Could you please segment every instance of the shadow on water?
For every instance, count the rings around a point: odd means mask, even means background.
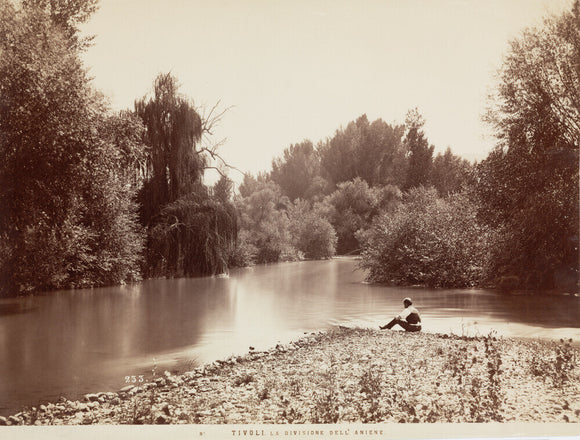
[[[13,314],[27,313],[32,311],[36,308],[30,307],[25,308],[19,303],[8,303],[4,304],[0,303],[0,317]]]

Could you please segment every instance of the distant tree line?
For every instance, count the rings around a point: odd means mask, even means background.
[[[359,254],[370,281],[397,284],[418,284],[436,287],[494,286],[503,289],[578,289],[578,186],[580,127],[580,30],[579,5],[513,41],[501,72],[497,92],[487,119],[496,128],[498,145],[482,163],[473,164],[447,151],[437,154],[424,133],[424,119],[416,109],[408,112],[404,125],[389,124],[379,119],[370,123],[365,114],[315,145],[308,140],[289,146],[267,172],[246,176],[236,192],[223,167],[220,178],[212,187],[204,184],[204,171],[221,159],[214,146],[205,142],[221,115],[202,116],[191,100],[180,94],[178,80],[169,73],[157,76],[151,92],[135,102],[134,109],[113,113],[102,95],[92,86],[80,57],[91,39],[81,38],[78,28],[96,9],[98,0],[24,0],[16,6],[11,0],[0,0],[0,295],[14,295],[41,290],[118,284],[150,277],[174,277],[221,273],[234,266],[302,259],[329,258],[336,254]]]
[[[424,120],[416,109],[408,113],[405,125],[391,125],[379,119],[370,123],[365,114],[337,131],[333,137],[320,142],[316,147],[308,140],[288,147],[281,156],[273,160],[271,171],[254,176],[246,175],[240,186],[236,204],[241,220],[236,259],[237,263],[268,262],[300,258],[327,258],[336,254],[359,254],[363,248],[367,231],[379,215],[393,213],[404,198],[404,192],[418,187],[432,187],[438,198],[464,190],[473,183],[474,165],[454,155],[450,149],[434,156],[434,146],[429,144],[423,130]]]
[[[577,0],[571,11],[545,21],[543,27],[530,29],[512,43],[500,73],[497,91],[486,119],[495,127],[498,144],[484,161],[472,164],[447,150],[436,155],[423,130],[424,120],[417,110],[409,111],[404,125],[390,125],[379,119],[371,123],[364,114],[315,146],[308,140],[288,147],[279,158],[274,159],[271,171],[244,179],[236,205],[242,216],[259,212],[251,222],[241,220],[237,263],[276,261],[303,256],[331,257],[335,248],[339,254],[358,253],[371,281],[396,284],[416,284],[438,287],[492,286],[502,290],[527,289],[578,291],[579,255],[579,217],[580,69],[580,8]],[[301,219],[318,218],[317,225],[302,229],[290,227]],[[305,243],[318,246],[318,252],[306,251]]]

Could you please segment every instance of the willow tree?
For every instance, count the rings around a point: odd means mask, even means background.
[[[218,156],[215,149],[201,146],[203,136],[211,133],[211,128],[221,116],[202,118],[191,101],[178,93],[179,84],[172,74],[161,74],[155,80],[152,96],[136,101],[135,111],[146,127],[145,143],[149,146],[144,171],[144,183],[140,198],[142,223],[149,227],[149,234],[145,274],[149,276],[183,276],[221,272],[227,269],[227,263],[230,251],[234,245],[237,231],[235,211],[231,203],[211,197],[208,189],[203,183],[204,170],[210,166],[210,161]]]

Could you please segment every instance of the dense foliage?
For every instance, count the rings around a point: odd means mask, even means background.
[[[128,163],[139,159],[143,153],[140,137],[143,129],[140,123],[127,114],[111,115],[101,95],[93,89],[80,60],[80,40],[75,32],[77,25],[86,19],[94,9],[94,1],[25,1],[18,10],[9,1],[1,0],[0,7],[0,202],[1,271],[3,294],[10,295],[34,290],[121,283],[139,277],[139,261],[143,240],[136,216],[134,175],[125,172]]]
[[[284,150],[282,157],[273,160],[270,176],[273,181],[279,185],[281,189],[292,201],[298,198],[305,199],[311,199],[324,190],[325,182],[321,187],[320,170],[320,163],[317,152],[311,141],[305,141],[298,144],[292,145],[288,148]]]
[[[294,247],[303,254],[305,258],[314,259],[321,259],[331,257],[335,255],[337,242],[337,236],[335,230],[329,221],[324,217],[319,205],[312,206],[308,201],[297,199],[293,205],[289,206],[288,213],[290,221],[290,231]]]
[[[571,12],[546,20],[543,27],[529,30],[512,43],[501,72],[497,93],[488,117],[496,129],[499,142],[495,150],[473,172],[468,164],[454,158],[449,151],[431,161],[427,159],[433,154],[417,128],[423,124],[419,117],[414,117],[405,140],[410,152],[407,186],[412,188],[423,181],[436,186],[442,199],[432,190],[412,189],[405,194],[404,201],[393,214],[382,214],[373,224],[372,230],[356,235],[364,241],[362,266],[368,269],[373,281],[436,286],[492,285],[507,290],[526,288],[578,291],[578,245],[579,203],[578,154],[580,142],[580,7],[577,1]],[[453,194],[463,186],[468,192]]]
[[[155,79],[153,96],[144,98],[135,102],[135,112],[142,120],[146,128],[145,142],[148,146],[144,170],[144,182],[139,199],[141,203],[141,220],[149,230],[144,271],[145,276],[186,276],[226,272],[237,234],[237,221],[234,207],[227,198],[227,183],[222,182],[215,197],[211,197],[211,192],[202,182],[203,172],[209,161],[207,152],[198,146],[204,132],[204,122],[191,102],[179,94],[177,80],[171,74],[162,74]]]
[[[246,196],[237,200],[237,207],[240,217],[241,234],[236,257],[239,263],[245,264],[252,263],[264,263],[297,259],[296,251],[292,245],[289,229],[290,220],[285,210],[290,201],[281,193],[280,187],[272,181],[261,181],[246,177]]]
[[[371,229],[363,237],[365,244],[360,267],[368,269],[369,279],[375,282],[410,285],[424,285],[432,287],[465,287],[477,285],[483,278],[484,272],[483,262],[485,261],[490,232],[476,221],[477,207],[466,194],[458,193],[446,199],[439,198],[436,190],[420,187],[411,190],[405,194],[403,202],[397,206],[393,213],[384,213],[374,221]]]
[[[367,182],[357,177],[352,181],[340,183],[336,191],[325,198],[321,208],[325,216],[333,226],[336,231],[338,239],[337,250],[339,254],[346,254],[360,251],[360,243],[355,235],[359,230],[368,228],[373,218],[381,211],[386,211],[396,205],[402,195],[398,188],[390,185],[383,187],[370,188]]]
[[[401,194],[400,188],[412,188],[422,185],[433,185],[443,197],[464,189],[472,180],[472,164],[452,154],[451,149],[433,158],[434,147],[430,145],[422,129],[424,120],[416,109],[409,112],[404,126],[392,126],[379,119],[370,123],[365,114],[337,131],[334,136],[314,147],[310,140],[288,147],[280,157],[273,160],[271,173],[259,176],[262,181],[271,180],[279,185],[282,194],[293,200],[300,197],[313,203],[320,202],[316,212],[332,225],[337,235],[336,251],[340,254],[359,253],[361,246],[357,233],[369,228],[373,219],[379,212],[388,211],[400,200]],[[249,181],[244,181],[240,188],[242,195],[248,190]]]
[[[337,237],[333,227],[325,217],[320,204],[300,199],[291,202],[287,196],[283,195],[280,186],[263,175],[256,178],[246,175],[240,189],[241,196],[236,201],[240,222],[240,232],[233,263],[237,265],[243,265],[310,258],[316,259],[332,257],[335,253]]]
[[[490,277],[500,281],[509,277],[514,284],[534,288],[561,288],[574,290],[578,288],[579,167],[580,123],[580,28],[579,3],[575,2],[574,10],[559,17],[547,20],[542,28],[530,29],[513,42],[501,73],[497,96],[489,118],[496,128],[499,140],[498,146],[478,168],[479,181],[477,186],[483,207],[480,213],[481,220],[498,229],[498,238],[492,249]]]
[[[430,145],[422,129],[425,122],[423,118],[416,109],[407,113],[406,123],[407,133],[404,141],[408,154],[408,168],[404,188],[407,189],[415,187],[428,185],[430,182],[430,175],[434,150],[434,146]]]
[[[364,180],[371,186],[386,184],[391,184],[402,186],[406,166],[405,151],[402,145],[403,127],[399,126],[392,126],[379,119],[370,124],[365,114],[354,122],[350,122],[345,129],[338,130],[332,138],[319,146],[322,174],[334,187],[342,182],[350,181],[358,177]]]
[[[498,145],[485,160],[475,166],[448,150],[437,155],[423,130],[425,121],[416,109],[409,112],[404,125],[391,125],[380,119],[370,122],[364,114],[316,145],[308,140],[290,146],[272,162],[272,169],[255,177],[247,174],[235,195],[232,182],[225,175],[211,188],[204,183],[204,172],[218,156],[215,147],[201,146],[216,120],[202,118],[191,100],[181,95],[176,78],[169,74],[158,75],[151,94],[136,101],[134,110],[114,114],[91,84],[79,56],[91,39],[80,37],[79,28],[97,8],[97,0],[0,0],[0,296],[36,290],[116,284],[147,277],[211,274],[226,271],[229,266],[307,258],[328,258],[336,254],[362,253],[362,264],[372,281],[450,287],[493,285],[503,288],[578,289],[579,269],[580,27],[580,2],[562,16],[548,19],[542,27],[529,30],[511,43],[488,118],[497,131]]]

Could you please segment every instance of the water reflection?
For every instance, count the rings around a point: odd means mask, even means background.
[[[491,330],[511,336],[569,337],[580,340],[580,305],[578,297],[507,296],[479,290],[434,290],[415,288],[396,288],[363,284],[364,275],[352,258],[327,261],[288,263],[233,270],[228,278],[207,278],[146,281],[137,285],[100,289],[56,292],[37,297],[14,300],[0,300],[0,309],[18,309],[17,313],[0,313],[0,415],[14,412],[22,405],[30,405],[64,395],[73,398],[88,392],[114,390],[123,386],[125,375],[150,374],[153,366],[170,369],[187,367],[247,351],[250,345],[259,349],[335,324],[378,327],[400,311],[402,297],[411,296],[422,313],[425,331],[486,334]]]

